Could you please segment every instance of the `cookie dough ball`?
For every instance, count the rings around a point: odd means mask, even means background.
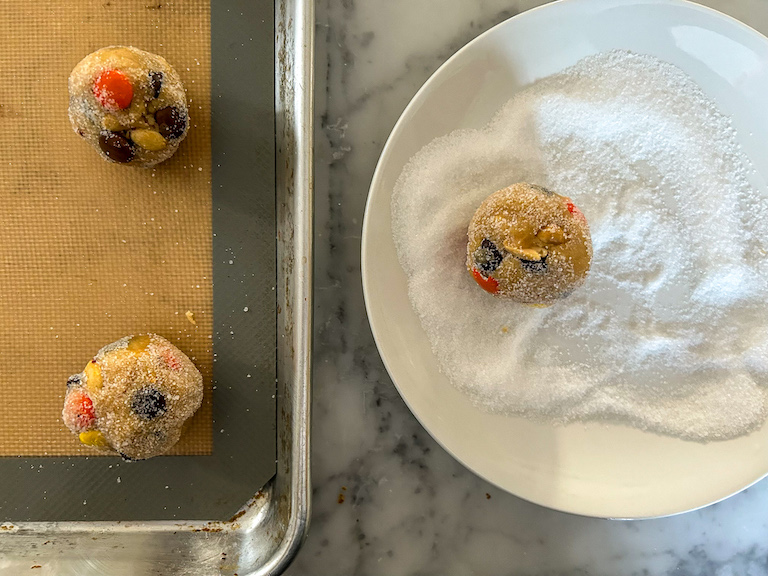
[[[89,54],[74,68],[69,77],[69,117],[74,130],[99,151],[102,157],[113,162],[135,166],[150,167],[171,157],[186,135],[189,121],[185,92],[180,77],[165,59],[159,56],[133,47],[111,46]]]
[[[478,208],[468,227],[467,266],[477,283],[489,293],[525,304],[548,305],[567,296],[585,280],[591,264],[592,246],[586,218],[570,199],[539,186],[526,183],[519,183],[493,193]]]
[[[125,337],[104,347],[86,366],[83,372],[69,378],[62,416],[67,427],[78,436],[82,443],[104,451],[118,453],[127,459],[145,459],[165,453],[178,442],[184,422],[191,417],[200,406],[203,398],[203,386],[201,374],[187,356],[167,340],[154,334]]]

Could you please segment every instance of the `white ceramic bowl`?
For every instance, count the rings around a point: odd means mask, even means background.
[[[465,46],[438,69],[413,98],[393,130],[382,153],[370,188],[363,229],[362,258],[363,287],[370,324],[385,366],[408,406],[433,437],[460,462],[487,480],[520,497],[559,510],[598,517],[635,518],[669,515],[705,506],[738,492],[768,474],[768,427],[736,440],[703,444],[663,437],[622,426],[593,423],[552,426],[514,417],[490,415],[479,410],[443,376],[407,295],[407,278],[399,265],[392,237],[390,203],[393,186],[407,160],[430,140],[459,128],[481,128],[518,89],[572,65],[585,56],[618,48],[649,54],[680,67],[691,76],[733,121],[741,144],[757,171],[756,184],[764,190],[768,174],[768,40],[738,21],[703,6],[676,0],[563,0],[521,14],[494,27]]]

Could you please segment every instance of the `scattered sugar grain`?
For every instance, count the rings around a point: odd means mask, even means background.
[[[616,50],[586,58],[565,71],[534,83],[507,103],[483,130],[460,130],[431,142],[412,158],[396,183],[392,205],[393,232],[400,262],[409,279],[409,295],[444,374],[477,405],[490,412],[521,415],[558,422],[606,419],[681,438],[701,441],[732,438],[754,430],[765,422],[768,411],[768,325],[764,307],[768,296],[768,247],[765,236],[753,233],[768,217],[765,183],[749,182],[755,175],[737,141],[733,125],[691,79],[679,69],[652,57]],[[584,286],[550,308],[537,309],[494,298],[479,289],[465,269],[467,224],[479,203],[492,192],[517,181],[535,182],[572,198],[590,221],[594,252],[591,272]]]

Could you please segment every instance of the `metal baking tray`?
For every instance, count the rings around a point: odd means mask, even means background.
[[[244,486],[251,488],[239,509],[227,519],[203,515],[209,510],[228,510],[226,500],[239,492],[222,485],[220,494],[214,485],[198,495],[189,486],[180,492],[190,505],[167,521],[157,497],[150,511],[129,511],[126,502],[109,504],[109,492],[101,496],[103,512],[95,515],[99,521],[71,520],[72,513],[55,510],[49,502],[36,502],[33,507],[43,511],[29,512],[13,506],[16,489],[22,494],[26,486],[5,489],[6,513],[0,528],[0,574],[20,574],[36,568],[34,574],[75,575],[215,575],[239,576],[281,573],[295,555],[307,531],[310,506],[309,431],[311,361],[312,217],[313,43],[314,9],[312,0],[276,0],[274,7],[275,55],[274,70],[275,134],[274,153],[276,240],[275,364],[276,444],[260,452],[276,455],[274,476],[265,483],[256,473]],[[266,442],[250,433],[227,441],[229,451]],[[198,457],[176,458],[178,470],[205,470]],[[228,34],[224,17],[211,31],[233,44],[236,36]],[[230,12],[242,4],[247,17],[249,1],[216,4],[214,10]],[[229,186],[240,186],[239,199],[247,198],[249,184],[234,177]],[[220,273],[217,288],[231,289]],[[248,97],[246,91],[233,100],[236,105]],[[214,302],[215,314],[228,307]],[[51,473],[60,474],[66,460],[59,464]],[[219,501],[212,505],[195,505],[196,501]],[[216,109],[214,105],[214,141],[216,126]],[[238,66],[230,62],[228,74]],[[223,410],[214,399],[214,410]]]

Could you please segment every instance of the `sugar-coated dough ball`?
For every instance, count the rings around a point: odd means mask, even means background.
[[[104,158],[113,162],[134,166],[149,167],[170,158],[186,135],[189,124],[188,110],[185,93],[180,77],[167,61],[160,56],[133,47],[110,46],[91,53],[78,63],[69,76],[69,116],[74,130],[96,148]]]
[[[526,304],[547,305],[567,296],[585,280],[591,264],[592,246],[587,220],[570,199],[539,186],[526,183],[518,183],[491,194],[478,208],[468,227],[467,266],[477,283],[489,293]]]
[[[69,378],[62,416],[65,424],[84,444],[106,451],[118,453],[127,459],[145,459],[165,453],[179,440],[184,422],[192,416],[202,403],[203,385],[201,374],[187,356],[167,340],[154,333],[125,337],[102,348],[86,366],[83,372]]]

